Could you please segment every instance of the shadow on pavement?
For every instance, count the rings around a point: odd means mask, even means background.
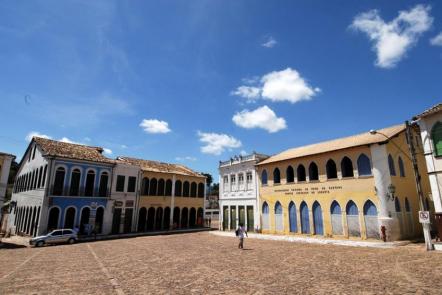
[[[12,249],[23,248],[27,248],[27,246],[23,245],[16,244],[14,243],[10,243],[0,242],[0,249]]]

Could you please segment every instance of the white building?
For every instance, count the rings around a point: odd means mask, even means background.
[[[258,177],[255,168],[255,164],[269,157],[261,154],[254,153],[246,156],[238,156],[224,162],[220,162],[219,167],[219,173],[220,177],[219,184],[219,201],[221,229],[226,230],[232,230],[236,229],[239,223],[244,224],[248,231],[261,228],[260,222],[259,203]]]
[[[2,212],[3,204],[5,199],[7,188],[10,169],[12,161],[15,159],[15,156],[10,154],[0,152],[0,223],[2,219]]]
[[[117,158],[116,165],[113,170],[113,181],[112,185],[111,198],[113,214],[108,215],[113,219],[104,223],[111,226],[109,231],[114,234],[136,232],[136,224],[137,198],[139,194],[141,169],[137,166]]]
[[[431,190],[431,196],[436,214],[435,220],[432,220],[433,225],[432,227],[439,232],[439,238],[442,238],[442,103],[440,103],[425,111],[414,118],[417,122],[420,128],[423,147]],[[433,246],[438,250],[442,250],[442,243],[437,243]],[[425,210],[431,210],[430,206],[424,202]]]

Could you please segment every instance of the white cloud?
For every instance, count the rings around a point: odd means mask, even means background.
[[[370,40],[373,41],[373,49],[377,55],[376,65],[382,68],[390,68],[395,67],[400,60],[404,57],[408,50],[412,48],[417,42],[420,36],[432,26],[433,19],[429,14],[431,6],[417,5],[408,11],[400,11],[398,16],[390,22],[385,22],[380,16],[378,10],[373,10],[357,15],[354,19],[351,28],[361,31],[367,34]]]
[[[107,148],[103,148],[103,153],[108,155],[112,155],[113,153],[111,149]]]
[[[284,70],[271,72],[265,75],[259,80],[258,85],[252,86],[241,86],[231,93],[233,94],[245,98],[250,102],[255,100],[260,97],[263,99],[273,101],[286,101],[294,103],[304,100],[310,100],[314,96],[321,91],[320,88],[310,86],[299,73],[299,72],[290,68]]]
[[[168,126],[168,122],[162,121],[155,119],[143,119],[139,126],[143,128],[143,130],[147,133],[163,133],[161,134],[167,133],[171,131]]]
[[[127,145],[123,144],[119,147],[121,147],[121,149],[126,149],[129,147]]]
[[[215,155],[219,155],[227,149],[230,150],[241,147],[242,143],[237,139],[232,136],[226,134],[210,133],[206,133],[198,131],[199,141],[205,144],[205,145],[201,147],[201,152],[203,153]]]
[[[271,36],[267,38],[265,42],[260,45],[267,48],[273,48],[277,43],[277,41]]]
[[[184,156],[186,157],[176,157],[175,160],[178,161],[182,162],[185,161],[196,161],[197,159],[197,158],[189,156]]]
[[[430,44],[436,46],[442,46],[442,32],[441,32],[430,40]]]
[[[36,131],[32,131],[28,133],[25,138],[26,141],[31,141],[33,137],[39,137],[49,139],[53,138],[52,137],[48,135],[42,134]]]
[[[66,137],[62,137],[62,138],[58,140],[61,142],[74,144],[85,145],[82,143],[76,142]]]
[[[267,106],[263,106],[253,111],[245,110],[235,114],[232,119],[234,123],[238,126],[248,129],[257,128],[261,128],[266,130],[270,133],[274,133],[287,128],[285,119],[281,117],[277,117],[274,111]]]
[[[236,90],[231,92],[232,95],[235,95],[243,97],[250,101],[253,101],[261,96],[260,95],[261,90],[259,87],[249,86],[239,86]]]

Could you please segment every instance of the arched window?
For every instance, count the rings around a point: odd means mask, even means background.
[[[273,172],[273,178],[274,184],[279,184],[280,182],[280,170],[277,168],[275,168]]]
[[[436,157],[438,156],[442,156],[442,123],[438,122],[437,122],[432,129],[431,134],[431,138],[433,143],[435,155]]]
[[[337,177],[337,170],[335,162],[331,159],[327,161],[326,166],[327,179],[336,179]]]
[[[268,181],[267,172],[266,170],[263,170],[261,176],[261,181],[262,185],[267,185],[267,179]]]
[[[306,172],[305,168],[301,163],[299,166],[298,164],[297,171],[297,178],[298,182],[306,181]]]
[[[376,216],[378,215],[376,206],[369,200],[367,200],[365,204],[363,209],[364,215],[364,219],[366,231],[366,234],[367,238],[372,238],[379,239],[380,236],[379,231],[378,217]]]
[[[371,216],[377,216],[377,209],[375,205],[374,205],[372,201],[369,200],[368,199],[364,205],[364,215]]]
[[[79,169],[74,169],[71,174],[70,189],[70,195],[73,196],[78,196],[79,194],[80,189],[80,185],[81,173]]]
[[[393,158],[389,153],[388,158],[388,162],[390,174],[392,176],[396,176],[396,174],[394,162]]]
[[[371,169],[370,159],[364,154],[362,154],[358,157],[357,164],[358,168],[358,172],[359,176],[369,176],[372,174]]]
[[[314,228],[314,234],[317,235],[322,235],[324,234],[323,223],[322,210],[320,205],[319,202],[315,201],[312,207],[313,222]]]
[[[55,178],[54,182],[53,195],[62,195],[63,193],[64,184],[65,176],[65,169],[62,167],[60,167],[56,169]]]
[[[399,155],[398,159],[398,163],[399,167],[400,177],[405,177],[405,170],[403,161],[401,157]]]
[[[182,196],[182,182],[180,180],[176,180],[175,185],[175,196]]]
[[[274,211],[275,209],[275,214],[282,214],[283,212],[282,206],[280,202],[278,200],[275,205]]]
[[[341,208],[338,202],[337,201],[333,201],[330,209],[331,214],[334,214],[339,215],[343,212],[341,212]]]
[[[411,212],[410,204],[409,203],[408,198],[405,198],[405,208],[406,212]]]
[[[274,211],[275,217],[275,230],[278,231],[283,231],[284,226],[283,225],[283,209],[281,204],[278,200],[275,205]]]
[[[43,171],[43,167],[42,165],[39,169],[39,173],[37,188],[41,188],[42,186],[42,179]]]
[[[346,209],[347,216],[348,215],[358,215],[358,209],[356,205],[353,201],[350,200],[347,204]]]
[[[192,182],[191,185],[190,197],[197,197],[197,184],[194,182]]]
[[[85,196],[93,196],[94,194],[95,173],[95,171],[93,170],[89,170],[87,173],[85,189]]]
[[[264,202],[262,206],[262,214],[269,214],[269,207],[267,203],[268,202]]]
[[[107,196],[108,180],[109,176],[107,172],[102,172],[101,176],[100,177],[99,192],[99,196],[101,197],[105,197]]]
[[[309,181],[314,181],[319,180],[319,176],[318,167],[315,162],[311,162],[309,166]]]
[[[350,200],[347,204],[346,209],[347,227],[349,236],[360,237],[361,235],[360,225],[359,220],[359,214],[358,209],[356,205],[353,201]]]
[[[344,157],[341,162],[341,167],[342,177],[353,177],[354,175],[352,162],[348,157]]]
[[[34,145],[34,147],[32,155],[32,159],[35,159],[36,149],[36,145]]]
[[[289,205],[289,216],[290,232],[297,232],[297,217],[296,206],[294,202],[292,200]]]
[[[286,170],[286,179],[287,183],[291,183],[294,182],[294,171],[293,167],[289,165]]]
[[[189,197],[189,195],[190,185],[188,181],[185,181],[183,184],[183,197]]]
[[[399,199],[396,197],[395,200],[395,208],[396,212],[401,212],[401,207]]]
[[[165,188],[165,183],[164,179],[159,179],[158,184],[158,190],[157,195],[160,196],[164,196]]]
[[[166,196],[171,196],[172,194],[172,180],[168,179],[166,182],[165,193]]]
[[[47,167],[48,165],[46,164],[44,168],[43,176],[42,181],[42,187],[44,187],[46,183]]]
[[[156,196],[157,194],[157,180],[156,178],[152,178],[150,181],[149,190],[149,195],[152,196]]]
[[[37,175],[37,171],[35,170],[33,170],[32,175],[32,179],[31,188],[32,190],[35,189],[36,185]]]
[[[200,198],[204,198],[205,189],[204,187],[204,183],[199,183],[198,186],[198,197]]]
[[[144,177],[142,181],[142,195],[147,195],[145,196],[149,195],[149,178],[145,177]]]

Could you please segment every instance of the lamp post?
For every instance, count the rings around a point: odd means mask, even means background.
[[[424,211],[425,209],[423,198],[422,186],[420,180],[421,178],[419,173],[414,144],[413,135],[411,130],[412,126],[409,121],[405,121],[406,130],[406,136],[409,150],[411,157],[406,153],[395,143],[391,141],[407,158],[407,159],[411,161],[413,168],[415,179],[415,183],[418,195],[419,201],[420,211]],[[427,251],[433,250],[433,247],[431,241],[430,227],[429,224],[423,223],[422,224],[426,248]],[[374,130],[370,130],[370,134],[374,135],[379,134],[383,136],[388,140],[392,139],[381,132]],[[394,195],[392,199],[394,201]]]

